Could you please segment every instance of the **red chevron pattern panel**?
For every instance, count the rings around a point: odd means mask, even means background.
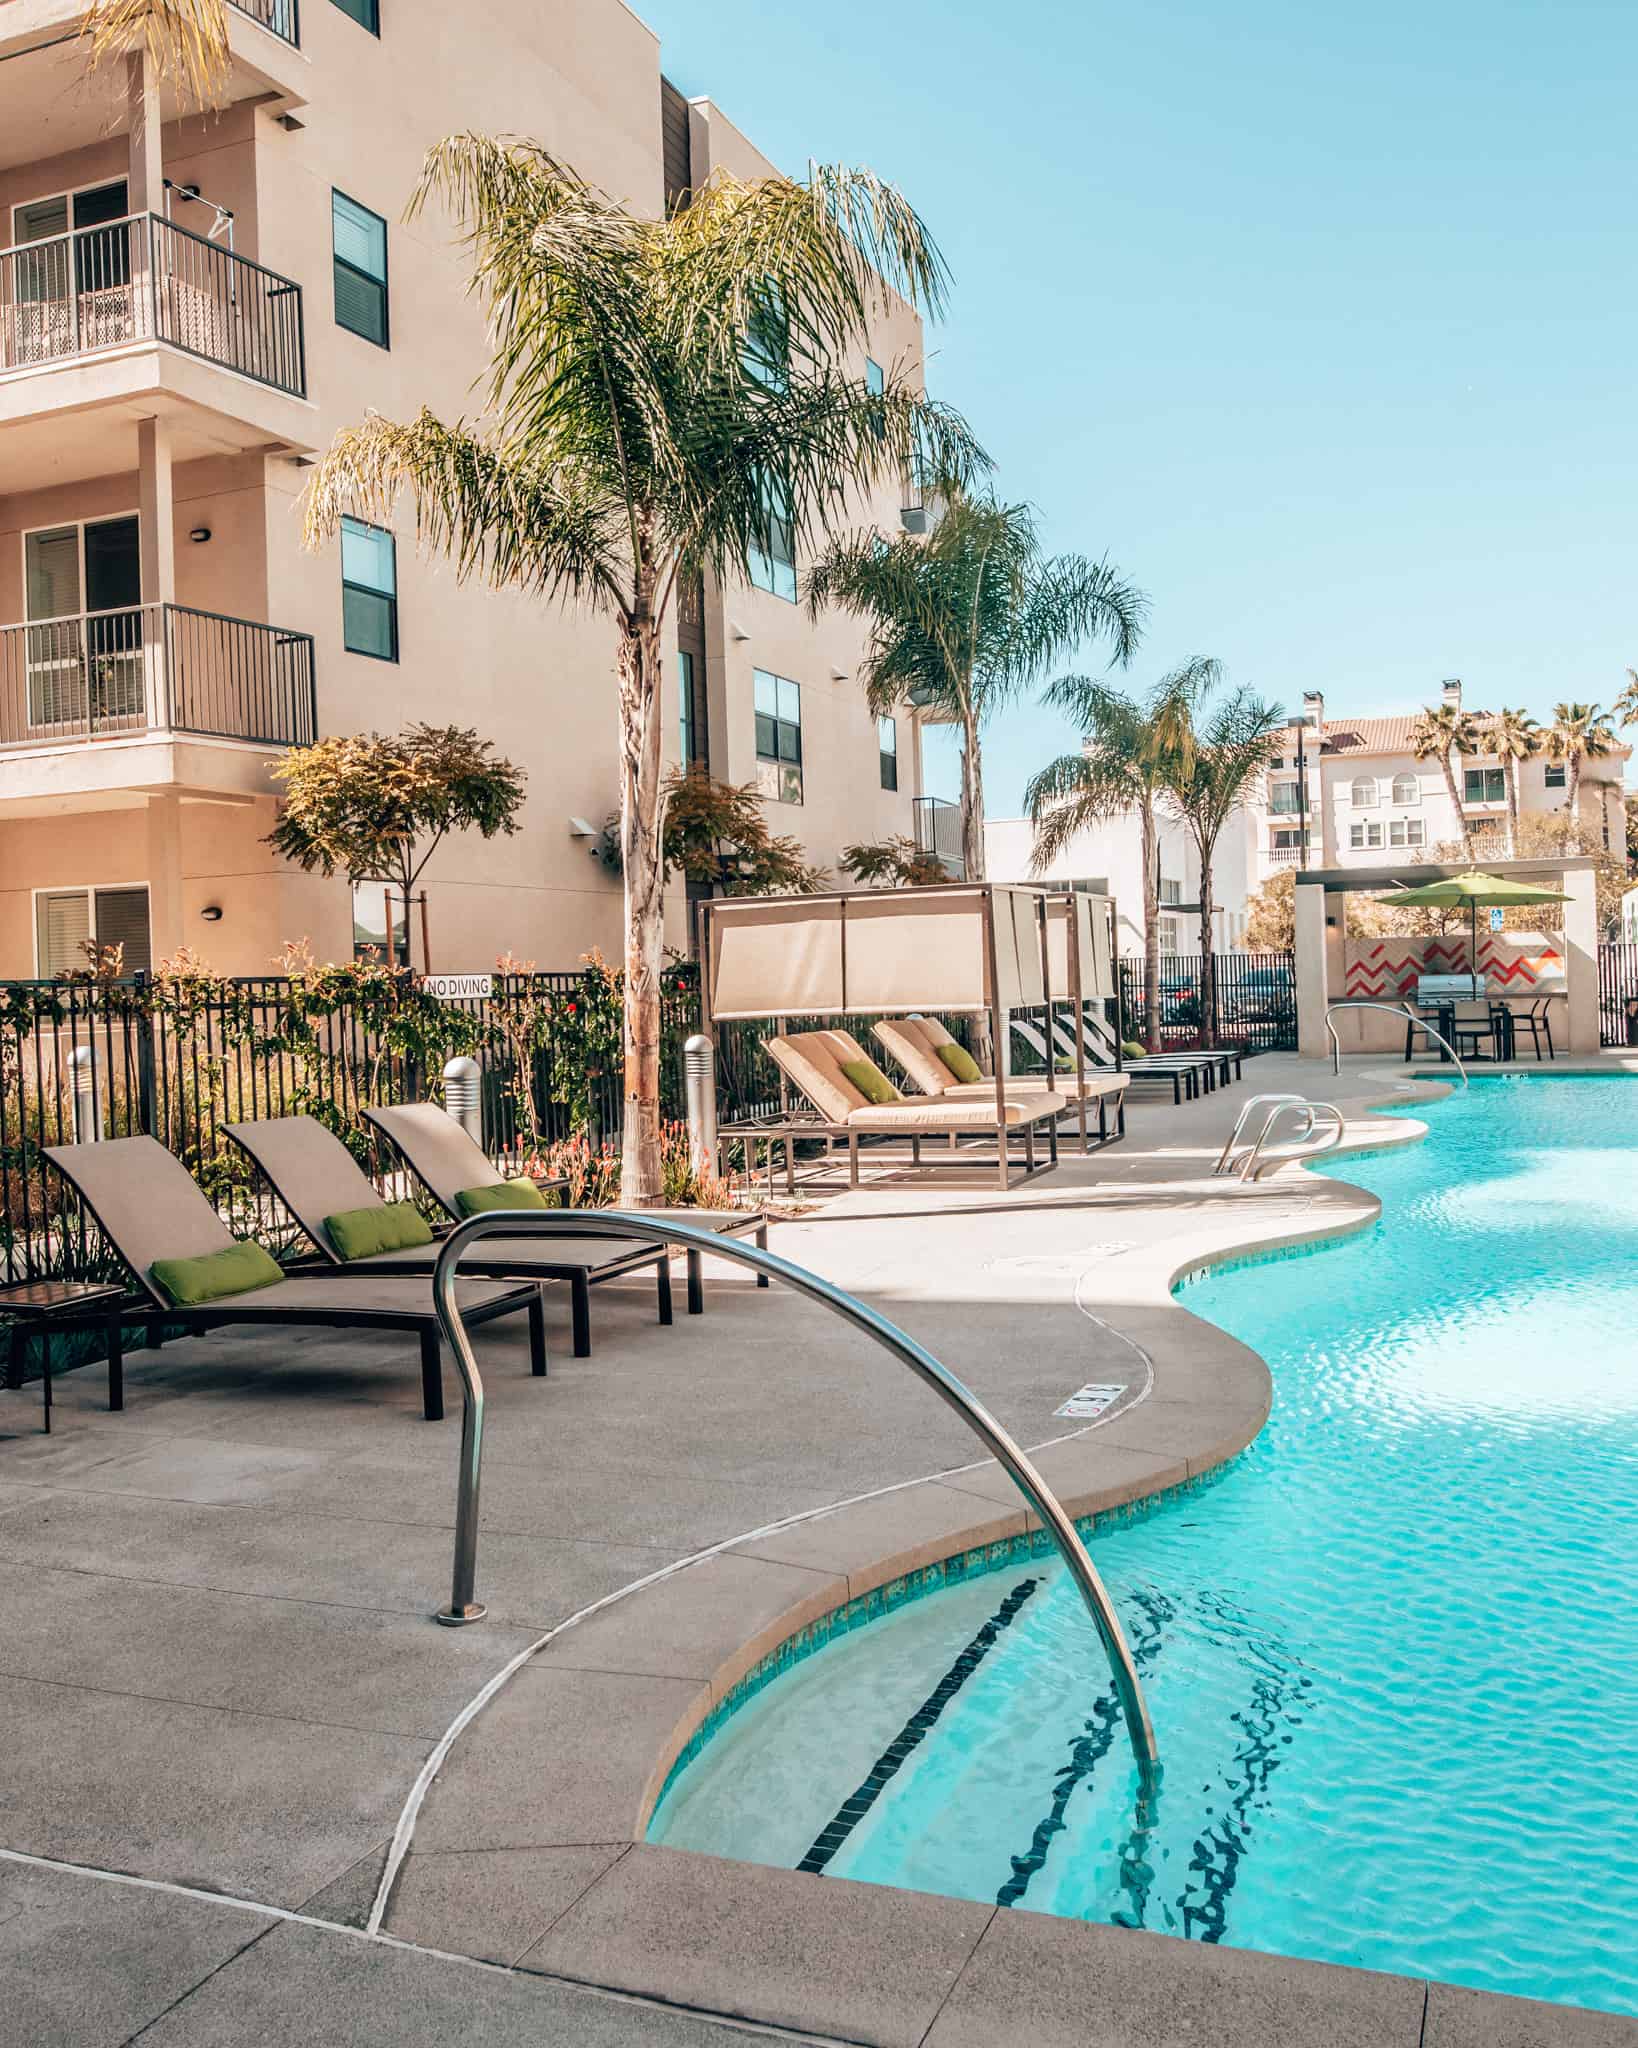
[[[1396,1000],[1413,994],[1422,973],[1460,973],[1468,971],[1471,944],[1467,935],[1450,934],[1440,937],[1348,940],[1345,949],[1345,995],[1350,998]],[[1565,969],[1562,956],[1548,940],[1487,933],[1479,934],[1478,967],[1493,985],[1522,992],[1535,987],[1541,980],[1561,978]]]

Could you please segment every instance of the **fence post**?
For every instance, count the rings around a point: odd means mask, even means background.
[[[162,1137],[158,1129],[154,1020],[150,997],[149,978],[146,971],[138,969],[133,977],[137,1003],[136,1032],[138,1114],[139,1129],[143,1134]]]

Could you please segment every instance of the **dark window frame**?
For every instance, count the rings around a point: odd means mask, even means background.
[[[753,670],[753,705],[758,789],[766,800],[800,806],[805,805],[805,770],[802,731],[801,683],[770,670]],[[755,707],[756,679],[766,676],[774,685],[775,710],[769,714]],[[786,719],[778,707],[779,685],[788,685],[796,694],[796,720]],[[796,795],[786,794],[786,773],[794,773]],[[773,771],[770,777],[763,776],[764,767]]]
[[[388,352],[391,347],[390,224],[386,218],[338,187],[332,187],[332,247],[333,307],[336,326]],[[341,255],[336,245],[336,199],[342,200],[380,223],[382,230],[382,275],[378,280]],[[339,272],[344,271],[381,291],[382,333],[380,338],[353,325],[342,317],[339,294],[334,291]]]
[[[392,590],[388,593],[347,578],[344,565],[341,580],[343,599],[342,624],[343,649],[348,653],[397,665],[401,657],[396,537],[392,530],[346,515],[342,522],[342,533],[349,524],[373,535],[385,535],[391,544],[392,570]],[[351,644],[347,636],[346,596],[349,591],[387,604],[391,631],[391,650],[387,653]]]
[[[1506,772],[1499,766],[1485,766],[1464,768],[1463,804],[1499,803],[1506,800]],[[1474,786],[1476,782],[1480,785],[1476,794]]]
[[[1567,763],[1548,761],[1545,765],[1544,786],[1549,789],[1567,789]]]
[[[878,719],[878,758],[880,787],[885,791],[897,793],[899,788],[897,743],[898,729],[896,720],[889,714]],[[887,744],[890,736],[891,744]]]
[[[380,0],[360,0],[366,12],[361,13],[347,0],[333,0],[339,11],[379,40],[381,35],[380,18]]]

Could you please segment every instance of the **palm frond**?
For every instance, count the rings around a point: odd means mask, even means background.
[[[181,98],[201,108],[219,104],[232,71],[226,0],[90,0],[80,31],[92,70],[139,50],[149,57],[159,83],[173,85]]]

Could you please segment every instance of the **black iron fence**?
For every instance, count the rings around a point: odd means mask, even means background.
[[[1231,952],[1214,954],[1211,994],[1206,994],[1201,954],[1161,954],[1158,981],[1162,1044],[1179,1049],[1206,1044],[1236,1044],[1255,1051],[1295,1050],[1297,1043],[1297,1015],[1294,961],[1290,953]],[[1145,961],[1139,956],[1121,959],[1121,1027],[1124,1038],[1142,1040],[1147,1012]]]
[[[1600,1016],[1600,1043],[1607,1047],[1638,1046],[1638,945],[1630,942],[1605,942],[1598,949]]]
[[[472,1056],[481,1070],[484,1141],[493,1158],[516,1169],[561,1140],[583,1135],[595,1146],[619,1136],[623,1101],[618,1014],[596,972],[535,973],[461,978],[478,991],[447,1000],[414,977],[322,969],[308,977],[0,983],[0,1284],[57,1274],[98,1274],[113,1270],[90,1225],[41,1154],[52,1144],[149,1134],[181,1158],[233,1228],[282,1249],[289,1224],[222,1129],[231,1122],[310,1114],[337,1132],[384,1187],[395,1171],[360,1112],[369,1105],[442,1097],[443,1064],[453,1057]],[[680,1046],[698,1024],[697,987],[690,976],[671,976],[662,1000],[661,1091],[665,1116],[681,1117]],[[766,1090],[754,1036],[729,1027],[722,1045],[724,1119],[744,1113],[737,1090]]]

